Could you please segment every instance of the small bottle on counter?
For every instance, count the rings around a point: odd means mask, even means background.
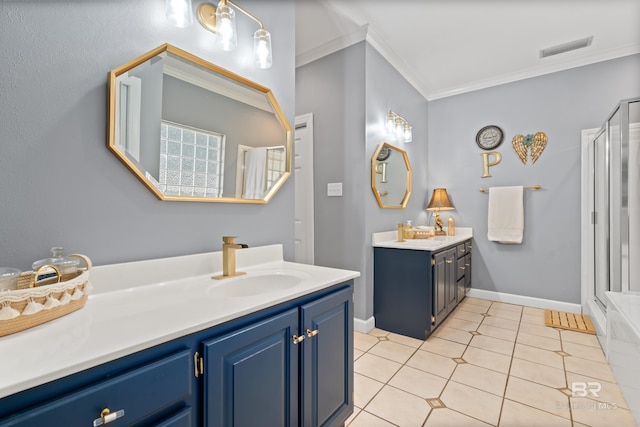
[[[412,220],[407,220],[405,225],[404,228],[404,239],[409,239],[413,238],[413,231]]]
[[[398,242],[404,242],[405,225],[403,223],[399,223],[397,227],[397,232]]]
[[[447,235],[450,236],[455,236],[456,231],[455,228],[455,219],[451,217],[449,217],[447,225]]]

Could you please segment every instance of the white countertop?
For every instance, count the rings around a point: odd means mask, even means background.
[[[151,347],[323,289],[360,276],[359,272],[282,261],[282,244],[237,250],[237,270],[246,272],[245,278],[284,271],[304,278],[301,283],[286,289],[275,289],[256,295],[220,298],[213,289],[221,284],[232,286],[234,278],[220,281],[212,280],[210,276],[221,273],[221,252],[95,267],[89,272],[93,290],[86,304],[82,309],[52,321],[18,333],[0,338],[0,398],[119,358]]]
[[[457,244],[472,238],[472,228],[462,227],[456,227],[456,236],[438,236],[426,239],[409,239],[402,242],[397,242],[397,230],[377,233],[373,233],[372,240],[372,247],[378,247],[413,250],[436,251]]]

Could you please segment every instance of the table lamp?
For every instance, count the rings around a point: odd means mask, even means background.
[[[437,236],[444,236],[447,234],[443,229],[443,222],[439,214],[440,210],[454,210],[455,208],[450,200],[445,188],[435,188],[433,192],[431,199],[426,209],[426,210],[435,212],[435,219],[434,234]]]

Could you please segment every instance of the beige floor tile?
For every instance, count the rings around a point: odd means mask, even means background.
[[[345,426],[348,426],[357,416],[360,413],[361,409],[355,406],[354,411],[350,417],[345,421]]]
[[[616,381],[608,364],[596,362],[571,356],[564,358],[566,371],[584,375],[606,381],[615,383]]]
[[[511,356],[514,348],[514,343],[507,341],[487,336],[482,335],[474,336],[469,345],[473,347],[476,347],[506,355]]]
[[[465,320],[457,318],[453,318],[449,317],[442,324],[443,327],[453,328],[465,331],[476,331],[480,324],[479,322],[472,322]]]
[[[510,375],[554,388],[561,388],[566,387],[566,378],[565,380],[564,370],[554,368],[525,360],[514,358],[511,365]]]
[[[456,342],[443,339],[438,337],[432,336],[426,341],[422,345],[420,349],[434,353],[444,356],[453,358],[457,357],[461,357],[466,350],[467,346]]]
[[[561,343],[559,339],[548,338],[523,332],[519,332],[516,341],[518,343],[552,351],[558,351],[562,350]]]
[[[532,307],[524,306],[523,309],[523,314],[537,316],[544,318],[545,309]]]
[[[358,373],[381,382],[385,383],[399,370],[402,365],[396,362],[374,355],[367,353],[354,362],[354,372]]]
[[[359,408],[364,408],[370,401],[382,388],[384,384],[358,373],[354,373],[354,405]]]
[[[388,333],[387,338],[391,341],[396,342],[413,348],[417,348],[421,346],[424,341],[418,339],[397,334],[393,333]]]
[[[390,332],[388,331],[377,328],[373,328],[372,330],[368,332],[368,336],[369,335],[376,337],[384,337],[388,336]]]
[[[354,348],[363,351],[368,351],[372,347],[379,342],[378,338],[374,336],[354,331]]]
[[[472,336],[469,332],[460,330],[459,329],[449,328],[445,326],[440,326],[430,335],[436,337],[456,342],[467,345],[471,340]]]
[[[637,425],[630,411],[626,409],[614,407],[610,405],[604,404],[588,399],[580,399],[570,398],[572,414],[573,420],[590,426],[599,427],[601,426],[606,427],[612,426],[619,427],[636,427]]]
[[[487,312],[492,316],[509,320],[520,321],[522,314],[519,312],[491,307]]]
[[[597,362],[603,363],[607,363],[606,358],[602,349],[590,346],[583,345],[565,341],[562,343],[563,351],[573,356]]]
[[[449,408],[490,424],[497,425],[500,413],[502,402],[502,398],[487,392],[471,387],[451,381],[450,380],[440,398],[448,408]]]
[[[354,361],[358,359],[358,358],[364,354],[365,354],[365,352],[354,348]]]
[[[481,299],[477,298],[469,297],[465,297],[465,298],[462,302],[462,304],[468,304],[477,305],[483,307],[489,307],[492,303],[492,301],[490,300]]]
[[[537,325],[529,323],[521,323],[520,325],[519,332],[526,333],[533,335],[541,336],[553,339],[560,339],[560,335],[558,330],[554,328],[546,326]]]
[[[406,362],[416,350],[416,348],[411,347],[391,341],[381,341],[368,351],[369,354],[373,354],[402,364]]]
[[[571,427],[571,421],[567,419],[509,400],[505,399],[500,420],[500,427],[520,427],[524,426],[531,427]]]
[[[518,313],[522,313],[523,309],[523,307],[524,306],[507,303],[499,302],[493,302],[491,306],[491,309],[497,309],[502,310],[513,311]]]
[[[394,425],[363,410],[359,412],[359,413],[351,423],[346,425],[350,427],[394,427]]]
[[[523,313],[521,320],[522,323],[527,323],[536,325],[541,326],[545,326],[545,322],[544,317],[541,317],[537,315],[525,314]]]
[[[519,321],[515,320],[504,319],[496,317],[488,316],[483,320],[482,325],[486,325],[491,326],[498,327],[515,331],[518,331],[520,323]]]
[[[522,359],[559,369],[564,369],[563,357],[552,351],[526,345],[516,343],[513,357],[515,358]]]
[[[505,398],[509,399],[570,420],[569,397],[557,389],[549,387],[515,377],[510,375],[506,389]]]
[[[457,365],[451,358],[446,357],[422,350],[418,350],[407,362],[407,365],[444,378],[449,378]]]
[[[599,402],[608,403],[620,408],[630,409],[619,386],[617,383],[613,383],[588,376],[568,372],[566,373],[568,388],[574,391],[573,396],[577,401],[588,398]]]
[[[600,344],[596,336],[596,335],[573,331],[565,330],[560,330],[561,340],[564,342],[570,342],[590,346],[594,347],[601,348]]]
[[[459,310],[457,309],[452,313],[449,315],[455,318],[479,323],[483,321],[484,317],[482,314],[469,311]]]
[[[463,384],[480,389],[499,396],[504,396],[504,392],[508,375],[467,363],[458,365],[451,377],[451,380]]]
[[[458,305],[458,310],[472,312],[480,314],[485,313],[486,313],[489,308],[488,306],[482,306],[474,304],[468,303],[463,303]]]
[[[432,411],[423,427],[427,427],[487,427],[491,425],[447,408],[438,408],[433,410]]]
[[[390,385],[399,389],[426,399],[437,398],[441,393],[447,383],[447,379],[435,375],[409,366],[403,366],[388,383]]]
[[[473,347],[468,347],[462,357],[467,363],[482,367],[505,374],[509,372],[511,361],[511,357],[506,355],[499,354],[495,352]]]
[[[483,324],[476,330],[483,335],[492,337],[512,342],[514,342],[518,332],[511,330]]]
[[[365,408],[366,411],[398,426],[422,426],[428,415],[431,410],[431,406],[423,399],[406,392],[387,385],[374,398]]]

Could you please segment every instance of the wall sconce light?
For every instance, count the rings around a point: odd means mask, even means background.
[[[439,214],[440,210],[454,210],[455,208],[450,200],[445,188],[437,188],[433,190],[431,200],[425,210],[434,211],[435,217],[434,235],[439,236],[443,236],[447,234],[443,229],[443,222]]]
[[[409,124],[407,120],[392,110],[390,110],[387,116],[385,125],[388,135],[394,135],[398,141],[407,142],[412,142],[412,128]]]
[[[204,28],[216,35],[216,46],[226,51],[232,51],[237,45],[237,35],[234,8],[241,12],[256,22],[261,27],[254,33],[254,60],[256,67],[263,69],[271,68],[272,62],[271,37],[269,32],[265,29],[261,20],[230,0],[220,0],[216,6],[206,2],[200,4],[197,9],[197,19]],[[192,23],[191,0],[166,0],[166,17],[169,22],[179,27],[187,27]]]

